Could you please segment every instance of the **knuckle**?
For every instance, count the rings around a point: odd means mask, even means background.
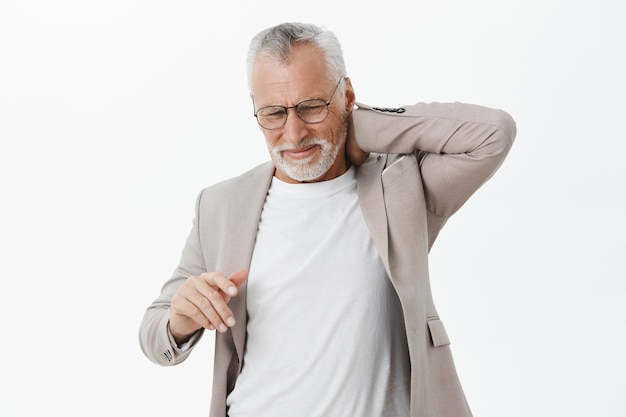
[[[199,309],[203,312],[205,312],[213,308],[213,304],[209,298],[203,297],[199,300],[198,305]]]
[[[207,295],[208,301],[209,299],[212,304],[223,302],[223,298],[219,290],[220,289],[213,288],[213,287],[208,291]]]
[[[185,282],[185,285],[193,285],[194,283],[199,281],[202,280],[202,276],[189,276]]]
[[[202,274],[201,275],[200,277],[204,280],[210,283],[214,281],[216,279],[217,273],[213,272],[206,272]]]

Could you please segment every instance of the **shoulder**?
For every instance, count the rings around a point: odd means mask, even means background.
[[[250,190],[258,189],[263,187],[270,182],[275,168],[271,162],[266,162],[251,169],[237,176],[219,182],[202,189],[198,197],[198,206],[206,205],[209,202],[221,201],[221,202],[230,200],[234,197],[248,194]]]

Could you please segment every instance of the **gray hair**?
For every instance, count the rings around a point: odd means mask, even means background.
[[[345,64],[340,44],[336,36],[333,32],[312,24],[296,23],[285,23],[260,31],[251,41],[247,58],[247,66],[248,86],[252,92],[252,76],[254,64],[259,57],[269,57],[284,63],[288,63],[293,51],[294,46],[301,44],[315,45],[320,49],[325,57],[328,75],[333,81],[337,81],[346,74]],[[344,85],[340,86],[340,90],[344,89]]]

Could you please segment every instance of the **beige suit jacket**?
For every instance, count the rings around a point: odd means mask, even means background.
[[[509,151],[517,131],[513,119],[505,112],[467,104],[421,103],[396,109],[375,108],[360,103],[353,116],[354,126],[350,134],[355,135],[361,148],[371,152],[370,158],[356,170],[358,195],[362,211],[376,247],[399,298],[404,314],[411,368],[411,417],[463,417],[471,414],[456,373],[449,346],[449,339],[432,300],[428,269],[428,253],[438,233],[447,220],[498,168]],[[240,176],[207,188],[198,197],[194,222],[178,267],[163,287],[160,295],[147,310],[140,327],[140,344],[147,357],[160,365],[174,365],[185,360],[199,339],[193,339],[191,348],[182,351],[172,343],[167,330],[169,301],[186,277],[208,271],[220,271],[227,274],[250,265],[259,219],[274,170],[272,163],[266,163]],[[246,286],[230,304],[238,324],[225,334],[216,333],[214,371],[210,417],[226,416],[226,398],[242,368],[246,335]]]

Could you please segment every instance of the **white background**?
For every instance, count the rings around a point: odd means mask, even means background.
[[[195,196],[202,187],[236,174],[267,159],[264,142],[254,120],[246,86],[245,59],[248,40],[261,29],[285,21],[309,21],[333,29],[341,40],[358,101],[390,107],[421,101],[462,101],[506,109],[518,122],[518,141],[498,174],[446,226],[432,252],[431,267],[436,303],[449,331],[459,374],[476,417],[578,416],[624,416],[626,305],[624,169],[626,66],[626,7],[622,0],[440,1],[198,1],[8,1],[0,4],[0,262],[1,280],[0,325],[0,416],[206,416],[211,384],[212,337],[206,337],[189,360],[177,367],[163,368],[149,362],[140,351],[136,334],[144,311],[175,267],[192,220]]]

